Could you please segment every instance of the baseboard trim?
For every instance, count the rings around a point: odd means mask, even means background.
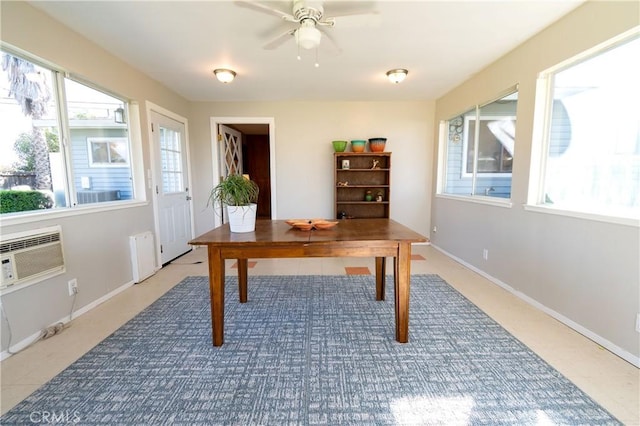
[[[636,367],[640,368],[640,357],[636,356],[581,325],[525,294],[515,289],[509,285],[461,259],[441,248],[431,243],[433,248],[478,274],[524,301],[535,308],[540,310],[596,343]]]
[[[45,328],[61,323],[65,325],[69,324],[71,320],[76,318],[86,313],[125,290],[131,287],[135,284],[132,280],[101,297],[66,316],[44,327]],[[38,340],[42,332],[40,331],[29,336],[0,353],[0,362],[8,358],[34,343]]]

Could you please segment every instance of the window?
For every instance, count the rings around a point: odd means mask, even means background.
[[[511,90],[508,94],[497,100],[481,106],[477,106],[464,113],[445,121],[442,125],[444,130],[441,142],[445,160],[441,166],[442,176],[439,194],[494,197],[507,199],[511,197],[511,177],[515,146],[517,91]]]
[[[544,102],[549,105],[545,119],[546,136],[542,144],[543,151],[539,187],[534,193],[537,198],[535,204],[572,212],[591,213],[613,217],[639,217],[640,209],[640,105],[637,100],[640,89],[640,39],[636,33],[633,37],[605,45],[542,74],[540,81],[547,89]]]
[[[513,151],[515,132],[515,117],[503,116],[492,116],[480,117],[480,123],[477,149],[479,153],[477,159],[474,154],[477,117],[468,115],[465,119],[464,136],[464,145],[463,151],[466,156],[464,175],[468,176],[473,173],[473,163],[477,160],[477,173],[483,176],[495,175],[501,173],[510,174],[512,170]]]
[[[3,50],[0,74],[0,200],[3,214],[16,214],[32,210],[69,208],[77,205],[111,201],[130,200],[134,198],[132,171],[130,164],[130,145],[128,125],[125,121],[128,103],[124,100],[71,78],[58,70],[48,68],[7,51]]]
[[[90,167],[125,167],[129,165],[128,156],[128,144],[126,139],[122,138],[87,138],[90,162]]]
[[[168,128],[160,127],[160,149],[162,172],[162,190],[164,194],[179,192],[184,191],[182,165],[183,161],[182,157],[181,146],[180,133]]]

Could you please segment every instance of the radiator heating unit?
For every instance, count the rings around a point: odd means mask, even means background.
[[[133,274],[133,282],[138,283],[143,281],[155,273],[155,248],[153,234],[149,231],[130,236],[131,258]]]

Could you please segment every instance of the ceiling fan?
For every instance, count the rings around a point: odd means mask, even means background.
[[[265,4],[253,1],[237,0],[238,5],[250,8],[279,17],[286,22],[284,31],[280,31],[278,35],[262,47],[269,50],[277,48],[293,36],[298,46],[304,49],[317,49],[319,45],[323,35],[328,39],[336,50],[340,53],[340,49],[334,39],[325,28],[330,28],[336,25],[336,18],[353,15],[372,14],[378,14],[372,8],[373,2],[329,2],[325,5],[330,9],[329,13],[325,14],[324,2],[315,0],[292,0],[291,14]]]

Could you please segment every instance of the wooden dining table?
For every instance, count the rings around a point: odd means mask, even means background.
[[[408,343],[410,286],[410,268],[412,243],[427,242],[427,238],[401,224],[390,219],[374,219],[347,219],[338,221],[337,225],[329,229],[300,230],[292,227],[285,220],[257,220],[255,231],[246,233],[232,233],[227,223],[193,239],[189,244],[207,246],[211,305],[212,335],[214,346],[222,346],[224,342],[225,259],[236,259],[238,271],[239,301],[244,304],[248,299],[248,259],[271,258],[342,257],[375,257],[376,300],[381,301],[385,299],[386,258],[393,258],[393,272],[395,292],[395,339],[401,343]]]

